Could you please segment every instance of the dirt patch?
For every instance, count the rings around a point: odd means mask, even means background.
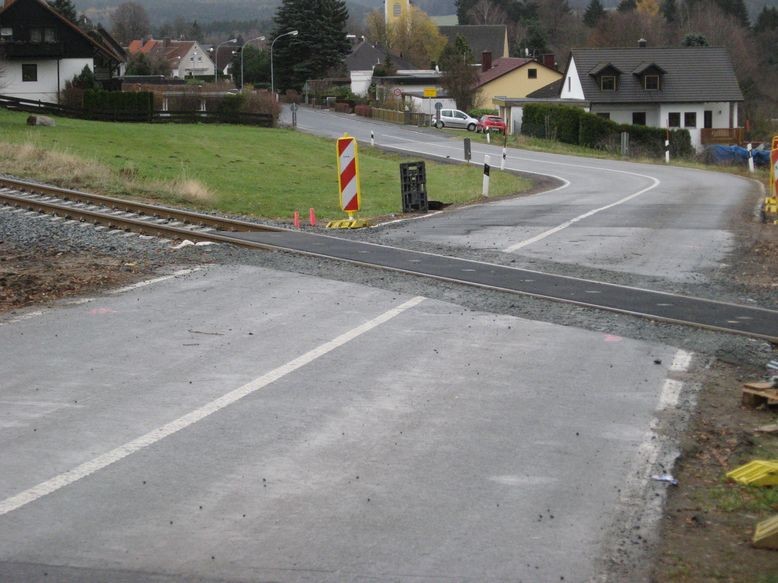
[[[778,459],[778,436],[760,433],[754,429],[778,421],[778,408],[749,409],[740,405],[742,382],[760,379],[765,371],[716,360],[701,386],[698,408],[690,429],[682,440],[682,455],[674,471],[680,485],[670,490],[661,533],[661,548],[655,568],[654,581],[703,583],[713,581],[752,583],[778,582],[778,551],[756,549],[751,544],[756,523],[778,513],[778,489],[742,486],[725,479],[725,473],[754,459]]]
[[[137,280],[154,272],[152,265],[125,261],[116,257],[37,250],[33,253],[15,248],[6,243],[0,242],[0,313],[35,305],[45,304],[56,300],[120,286]]]

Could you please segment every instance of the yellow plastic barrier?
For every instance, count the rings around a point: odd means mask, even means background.
[[[778,485],[778,460],[755,460],[727,473],[727,477],[739,483],[747,485],[764,486],[773,486]]]

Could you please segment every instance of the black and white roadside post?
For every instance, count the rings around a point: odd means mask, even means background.
[[[464,141],[464,159],[468,164],[471,160],[471,142],[470,138],[465,138]]]
[[[482,194],[485,198],[489,196],[490,167],[490,159],[489,155],[484,155],[483,176],[483,185]]]
[[[507,157],[507,127],[503,134],[503,146],[502,151],[501,164],[500,169],[504,171]]]
[[[374,147],[375,145],[375,138],[374,131],[371,130],[371,146]]]
[[[292,115],[292,127],[295,128],[297,127],[297,116],[298,106],[296,103],[292,103],[290,107]]]
[[[748,168],[750,173],[754,173],[755,169],[754,164],[752,143],[749,142],[747,145],[748,157]]]
[[[666,164],[670,164],[670,149],[669,130],[667,130],[666,138],[665,143],[665,160]]]
[[[436,113],[435,114],[435,121],[434,125],[437,126],[437,125],[440,121],[441,111],[443,106],[442,102],[437,101],[434,105]]]

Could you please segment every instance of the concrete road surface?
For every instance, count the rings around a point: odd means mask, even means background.
[[[672,347],[504,316],[467,311],[456,305],[355,285],[246,266],[213,267],[111,295],[0,320],[0,580],[5,581],[532,581],[584,581],[600,572],[619,541],[640,546],[642,538],[618,530],[660,498],[667,485],[648,478],[672,448],[656,435],[656,427],[691,390],[683,376],[692,356]]]

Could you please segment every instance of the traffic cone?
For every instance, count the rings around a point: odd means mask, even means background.
[[[316,226],[316,217],[314,208],[310,208],[309,211],[309,222],[311,226]]]
[[[300,227],[300,218],[299,213],[296,209],[294,212],[293,219],[293,224],[294,228],[299,229]]]

